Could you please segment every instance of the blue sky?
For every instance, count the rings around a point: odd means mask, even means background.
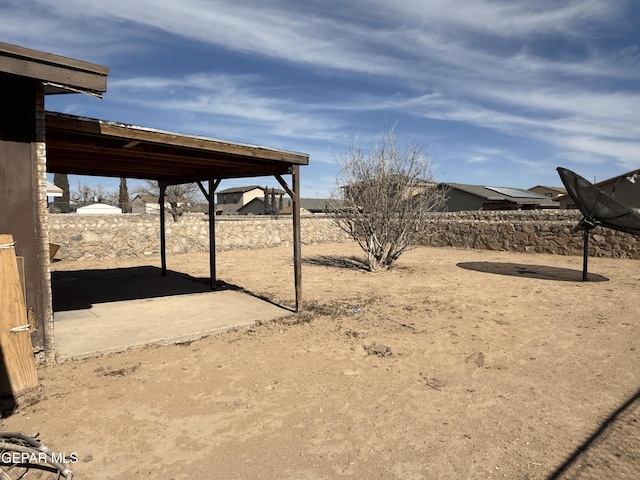
[[[333,0],[170,0],[4,0],[0,5],[0,41],[105,65],[111,70],[104,100],[73,94],[47,98],[46,109],[167,130],[308,153],[311,165],[302,169],[302,196],[324,197],[335,187],[336,159],[353,143],[369,146],[380,133],[393,127],[400,143],[411,141],[425,146],[438,181],[527,188],[537,185],[562,185],[554,168],[564,166],[587,178],[602,180],[640,167],[640,5],[634,0],[420,0],[360,0],[352,2]],[[221,187],[254,184],[278,186],[274,180],[260,179],[253,181],[226,181]],[[118,179],[100,179],[102,184],[116,191]]]

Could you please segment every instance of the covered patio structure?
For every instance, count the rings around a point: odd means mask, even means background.
[[[16,253],[25,258],[27,305],[34,328],[31,335],[36,350],[43,351],[47,359],[54,359],[53,317],[46,223],[46,173],[57,173],[156,180],[160,186],[161,228],[161,275],[167,275],[166,258],[164,194],[168,186],[193,182],[198,184],[208,202],[210,267],[209,290],[216,289],[215,221],[214,192],[222,179],[264,176],[274,176],[293,201],[293,239],[295,310],[299,312],[302,306],[300,232],[300,166],[308,165],[309,155],[253,145],[228,142],[114,122],[44,111],[44,95],[67,93],[85,93],[100,97],[106,90],[107,67],[7,44],[0,43],[0,91],[5,111],[0,122],[0,172],[4,174],[0,179],[0,230],[13,234],[16,241]],[[286,174],[292,176],[289,183],[285,179]]]
[[[292,199],[294,210],[293,220],[294,270],[296,298],[295,311],[299,311],[301,304],[300,212],[300,181],[299,166],[308,164],[308,155],[246,144],[232,143],[201,137],[168,132],[114,122],[50,112],[46,112],[47,172],[58,173],[156,180],[160,188],[161,256],[162,274],[166,275],[165,206],[164,194],[168,186],[187,183],[197,183],[208,202],[210,266],[210,287],[214,291],[216,279],[215,252],[215,192],[222,179],[264,176],[273,175]],[[291,175],[291,184],[287,183],[282,175]]]

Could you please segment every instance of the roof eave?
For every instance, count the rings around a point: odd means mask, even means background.
[[[108,67],[23,47],[0,42],[0,72],[38,80],[42,81],[45,86],[45,94],[72,93],[86,93],[100,97],[107,89],[107,77],[109,73]]]

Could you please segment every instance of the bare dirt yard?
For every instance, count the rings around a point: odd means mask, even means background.
[[[455,479],[496,478],[519,479],[640,479],[640,261],[590,258],[591,282],[579,282],[583,258],[466,250],[418,248],[403,255],[393,270],[376,273],[363,271],[359,249],[350,243],[303,246],[303,278],[306,313],[182,344],[150,347],[40,368],[41,387],[16,412],[0,421],[0,430],[36,433],[52,450],[76,454],[80,461],[72,465],[74,478],[85,479]],[[219,278],[283,305],[293,305],[291,248],[221,252],[218,257]],[[167,267],[199,277],[208,276],[207,254],[170,255]],[[159,263],[157,257],[135,260],[58,262],[56,269],[108,268]]]

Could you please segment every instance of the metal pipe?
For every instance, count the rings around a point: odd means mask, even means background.
[[[588,250],[589,234],[589,230],[585,228],[583,231],[583,268],[582,281],[588,281],[588,275],[587,271],[588,265]]]

